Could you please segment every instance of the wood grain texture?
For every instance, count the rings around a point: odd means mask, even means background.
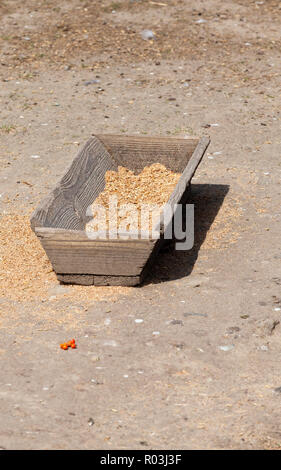
[[[61,283],[66,284],[71,284],[84,285],[89,286],[94,284],[94,275],[90,275],[66,274],[57,274],[57,278]]]
[[[44,199],[34,213],[31,219],[31,226],[33,230],[37,227],[52,227],[79,230],[84,228],[86,220],[86,211],[88,207],[105,187],[105,173],[109,170],[117,170],[117,165],[100,141],[96,137],[92,137],[79,152],[73,161],[68,171],[48,197]]]
[[[142,279],[141,275],[139,276],[96,276],[95,274],[94,279],[94,285],[99,286],[124,286],[131,287],[139,285],[142,281]]]
[[[81,231],[72,231],[41,228],[37,228],[36,232],[47,255],[51,262],[56,273],[71,274],[90,274],[112,276],[116,275],[123,276],[136,276],[140,274],[150,255],[156,240],[137,240],[113,239],[93,240],[88,238],[85,232]]]
[[[181,138],[151,137],[128,136],[112,135],[97,135],[96,137],[102,142],[112,156],[118,163],[118,165],[124,166],[136,172],[140,172],[145,166],[160,162],[172,171],[181,173],[186,166],[199,140],[197,137],[193,137],[185,139]]]
[[[103,286],[138,286],[141,282],[141,276],[106,276],[88,275],[66,274],[57,274],[57,277],[60,282],[64,284],[74,284],[90,286],[90,285]]]

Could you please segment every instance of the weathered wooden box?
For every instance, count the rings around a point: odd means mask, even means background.
[[[85,231],[87,209],[105,187],[105,173],[109,170],[116,170],[119,164],[137,172],[141,171],[144,167],[157,162],[161,163],[174,172],[183,173],[168,202],[175,203],[186,202],[187,192],[190,182],[209,144],[209,138],[173,138],[108,135],[93,135],[78,153],[64,177],[46,199],[37,208],[31,218],[31,227],[39,238],[50,260],[60,282],[90,285],[124,285],[131,286],[140,284],[163,243],[163,238],[135,239],[89,239]]]

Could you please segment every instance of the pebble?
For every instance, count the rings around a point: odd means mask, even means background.
[[[263,351],[268,351],[268,347],[265,345],[263,345],[259,348]]]
[[[234,349],[235,346],[233,345],[227,345],[225,346],[219,346],[219,349],[223,351],[229,351],[233,349]]]
[[[135,323],[139,323],[138,324],[143,322],[143,319],[135,319]]]
[[[195,23],[200,24],[206,23],[208,21],[202,18],[201,18],[197,20],[196,19]]]
[[[152,334],[156,336],[161,334],[160,333],[159,331],[158,331],[154,331]]]
[[[31,155],[31,158],[36,159],[40,158],[40,156],[38,155]]]
[[[100,82],[100,80],[96,79],[88,81],[87,81],[83,84],[86,86],[93,84],[101,83]]]
[[[89,426],[93,426],[94,424],[94,420],[91,418],[88,419],[88,424]]]
[[[142,39],[147,40],[151,40],[155,38],[155,34],[150,30],[143,30],[141,33]]]

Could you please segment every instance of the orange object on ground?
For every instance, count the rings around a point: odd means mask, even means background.
[[[76,348],[76,344],[74,339],[71,340],[66,343],[64,343],[60,344],[60,348],[64,350],[67,350],[70,346],[73,350],[74,349]]]

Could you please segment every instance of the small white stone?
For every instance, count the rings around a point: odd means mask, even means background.
[[[135,319],[135,323],[138,323],[139,324],[143,322],[143,319]]]
[[[147,40],[151,40],[155,38],[155,34],[150,30],[143,30],[141,33],[142,39]]]
[[[234,347],[234,345],[227,345],[223,346],[219,346],[219,349],[223,351],[229,351],[233,349]]]

